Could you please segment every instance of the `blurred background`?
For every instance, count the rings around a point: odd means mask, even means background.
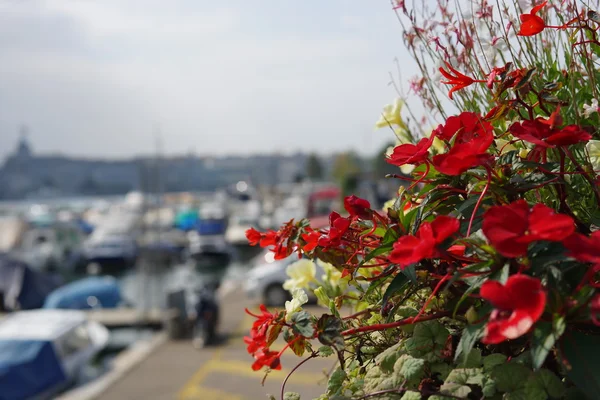
[[[249,377],[251,359],[240,346],[244,320],[243,308],[263,303],[280,308],[290,295],[281,288],[290,260],[274,261],[265,251],[247,246],[246,229],[275,229],[292,218],[309,218],[316,227],[327,225],[327,217],[350,192],[366,199],[376,208],[395,195],[398,184],[383,177],[398,171],[384,162],[385,151],[393,142],[393,132],[374,130],[383,105],[396,95],[389,85],[401,32],[388,1],[343,0],[298,2],[178,0],[0,0],[0,253],[0,366],[11,372],[0,377],[0,399],[51,398],[187,398],[250,399],[263,397],[259,373]],[[216,373],[241,374],[248,382],[238,390],[214,379],[212,389],[193,377],[208,364]],[[200,352],[193,351],[200,316],[210,314],[209,346]],[[215,348],[228,349],[232,356],[224,368],[215,358]],[[164,368],[172,359],[172,373],[156,374],[153,362]],[[35,370],[40,382],[26,381]],[[61,373],[47,372],[51,361]]]

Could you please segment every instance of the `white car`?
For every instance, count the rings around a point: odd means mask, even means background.
[[[247,273],[244,285],[244,292],[251,302],[261,302],[268,306],[283,306],[287,300],[291,299],[290,293],[282,287],[283,283],[289,278],[286,272],[287,267],[298,260],[297,256],[292,255],[282,260],[275,260],[272,252],[268,251],[260,254],[255,260],[255,266]],[[317,267],[316,276],[319,277],[324,274],[323,268],[316,262]]]

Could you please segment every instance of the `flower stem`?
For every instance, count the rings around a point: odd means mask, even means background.
[[[450,311],[443,311],[431,315],[423,316],[419,318],[410,317],[397,321],[390,323],[380,324],[376,324],[368,326],[364,326],[356,328],[349,329],[342,332],[342,335],[345,336],[363,332],[380,331],[420,322],[438,319],[444,317],[451,315]]]
[[[284,398],[285,390],[285,386],[287,382],[290,377],[298,368],[311,359],[317,357],[317,353],[313,352],[310,356],[303,360],[292,369],[288,374],[284,380],[282,384],[281,391],[280,396],[281,394],[281,400],[285,399]]]
[[[470,219],[466,235],[466,237],[469,237],[471,232],[472,225],[475,217],[483,199],[488,190],[491,183],[491,178],[492,176],[490,168],[486,166],[487,173],[487,182],[475,206],[472,214]]]

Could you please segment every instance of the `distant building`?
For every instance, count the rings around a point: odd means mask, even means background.
[[[255,184],[273,185],[279,183],[291,182],[298,176],[304,174],[306,155],[296,154],[291,156],[273,155],[210,157],[199,157],[189,154],[184,156],[158,159],[151,157],[134,158],[125,160],[80,159],[62,155],[36,155],[28,141],[26,128],[21,128],[19,140],[13,153],[8,156],[0,169],[0,199],[21,199],[29,197],[81,195],[105,195],[126,193],[132,190],[152,191],[209,191],[244,179]]]

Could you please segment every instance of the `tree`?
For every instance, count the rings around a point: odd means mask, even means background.
[[[311,153],[308,157],[306,164],[306,176],[311,179],[315,180],[319,180],[323,179],[323,167],[321,162],[317,154]]]
[[[374,175],[376,179],[380,179],[389,174],[400,174],[399,168],[393,165],[389,164],[386,160],[386,152],[389,147],[394,145],[392,141],[384,145],[377,153],[373,161],[373,167]]]
[[[336,156],[332,169],[332,178],[341,186],[344,197],[349,194],[349,193],[357,188],[359,182],[359,178],[362,171],[360,159],[356,153],[350,151],[348,152],[341,153]]]

